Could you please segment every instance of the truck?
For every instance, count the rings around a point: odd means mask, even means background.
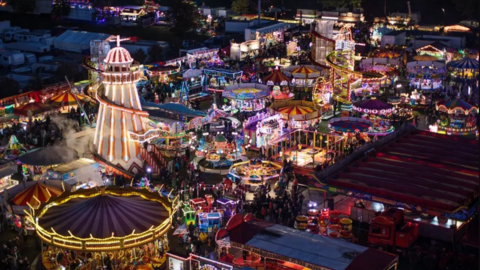
[[[368,246],[397,253],[401,253],[403,257],[408,257],[410,264],[419,266],[423,269],[446,269],[448,263],[452,262],[453,252],[450,246],[441,242],[431,241],[419,241],[419,224],[411,221],[406,221],[403,209],[390,208],[384,211],[371,220],[368,233]]]

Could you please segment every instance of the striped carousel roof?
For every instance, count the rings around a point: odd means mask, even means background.
[[[49,101],[55,105],[61,105],[65,106],[70,105],[77,105],[77,102],[75,98],[76,98],[80,101],[87,101],[91,100],[91,98],[85,95],[81,94],[74,94],[69,91],[67,91],[63,93],[53,97]]]
[[[263,90],[252,88],[242,88],[238,89],[232,90],[232,92],[238,95],[239,94],[256,94],[262,91]]]
[[[314,109],[309,107],[303,106],[291,105],[293,106],[287,106],[279,109],[278,111],[279,113],[289,115],[289,116],[302,115],[310,113],[314,111]]]
[[[455,68],[462,69],[471,69],[478,70],[479,68],[479,62],[476,60],[469,57],[466,57],[460,60],[454,61],[448,63],[448,66]]]
[[[275,85],[278,85],[282,83],[283,82],[290,82],[291,80],[291,78],[284,74],[279,70],[274,70],[272,73],[266,76],[261,80],[266,83],[270,81],[271,82]]]
[[[461,110],[469,112],[471,109],[476,110],[477,108],[473,105],[461,99],[459,99],[457,98],[444,103],[438,104],[437,102],[439,110],[442,106],[444,110],[448,112],[451,112],[457,109],[461,109]]]
[[[320,74],[321,73],[317,70],[305,66],[301,66],[292,70],[291,73],[293,76],[300,75],[304,76],[305,78],[318,77]]]
[[[13,203],[16,205],[27,206],[29,203],[31,206],[35,206],[40,205],[38,201],[43,202],[47,202],[52,196],[56,197],[64,193],[58,189],[53,187],[47,186],[39,182],[36,183],[36,184],[22,191],[16,195],[13,199]]]
[[[133,62],[133,59],[130,54],[125,48],[119,47],[115,47],[109,51],[105,59],[104,60],[105,63],[114,64],[129,63]]]
[[[139,196],[128,196],[128,197],[109,195],[99,196],[86,199],[78,198],[74,198],[63,204],[51,207],[43,216],[39,218],[39,225],[46,230],[52,230],[61,235],[72,235],[82,238],[89,238],[91,234],[95,238],[107,238],[112,236],[121,237],[130,235],[134,230],[136,234],[144,232],[148,230],[153,226],[158,226],[168,219],[169,213],[161,203],[144,199]]]

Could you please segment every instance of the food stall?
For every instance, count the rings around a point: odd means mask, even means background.
[[[182,78],[183,79],[181,89],[181,94],[184,100],[185,99],[190,99],[203,94],[203,89],[205,77],[202,70],[200,69],[190,69],[183,73]]]
[[[361,114],[364,119],[371,121],[372,125],[372,129],[367,133],[372,136],[376,135],[379,136],[383,136],[393,132],[394,128],[391,122],[391,115],[393,111],[393,105],[383,102],[379,100],[374,97],[370,99],[360,101],[352,105],[352,109],[357,112]]]
[[[258,54],[260,46],[260,44],[258,40],[249,40],[242,43],[232,43],[230,49],[230,58],[233,60],[241,60],[239,61],[246,59],[247,57],[251,59],[255,58]]]
[[[161,65],[155,65],[153,66],[147,66],[147,73],[150,77],[152,81],[157,81],[160,83],[168,83],[172,81],[176,81],[179,70],[179,66],[169,65],[159,66]]]

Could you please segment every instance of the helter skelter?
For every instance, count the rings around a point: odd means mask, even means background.
[[[120,39],[117,35],[117,46],[109,51],[104,61],[104,66],[101,74],[102,79],[102,83],[97,92],[96,97],[100,105],[98,118],[93,145],[94,144],[96,152],[96,156],[99,161],[110,167],[119,166],[130,173],[134,173],[142,170],[143,161],[140,156],[141,143],[148,141],[158,136],[158,130],[149,127],[146,123],[148,120],[148,113],[143,111],[140,102],[137,90],[136,85],[140,78],[140,71],[138,62],[134,62],[128,51],[120,46]]]

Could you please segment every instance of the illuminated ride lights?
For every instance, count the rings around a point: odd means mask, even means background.
[[[120,166],[125,170],[131,172],[136,172],[142,169],[143,162],[140,158],[140,143],[142,143],[158,137],[159,132],[144,123],[148,116],[147,112],[142,111],[140,101],[136,87],[136,83],[140,80],[140,72],[138,63],[134,62],[128,51],[120,46],[118,38],[117,41],[117,46],[109,51],[104,61],[104,66],[101,72],[102,80],[102,84],[97,91],[96,98],[100,105],[98,121],[95,132],[94,143],[98,155],[113,166]]]
[[[70,250],[76,250],[97,252],[122,250],[137,247],[163,237],[168,231],[171,225],[172,219],[180,205],[178,196],[172,199],[163,196],[161,192],[151,192],[145,189],[139,190],[131,188],[124,188],[110,187],[106,190],[103,186],[100,191],[97,189],[83,189],[79,190],[74,193],[64,194],[56,198],[52,198],[48,203],[44,203],[36,208],[31,207],[30,212],[25,211],[27,220],[34,224],[38,235],[41,239],[50,245],[63,248]],[[54,228],[43,228],[40,224],[43,216],[52,208],[63,205],[73,199],[80,200],[75,202],[70,202],[70,206],[62,206],[74,209],[81,209],[80,204],[84,204],[85,200],[93,199],[99,196],[107,196],[120,198],[134,196],[140,197],[146,202],[151,201],[160,203],[159,208],[164,208],[169,215],[159,224],[154,224],[147,230],[138,233],[134,228],[132,233],[124,236],[115,236],[115,231],[111,232],[111,236],[102,238],[94,237],[90,232],[90,237],[84,238],[76,236],[68,229],[68,235],[63,235],[56,232]],[[100,221],[100,225],[109,221]],[[61,215],[58,222],[65,216]],[[103,215],[101,219],[106,217],[109,215]],[[87,217],[86,222],[92,217]],[[139,204],[138,199],[135,204]]]

